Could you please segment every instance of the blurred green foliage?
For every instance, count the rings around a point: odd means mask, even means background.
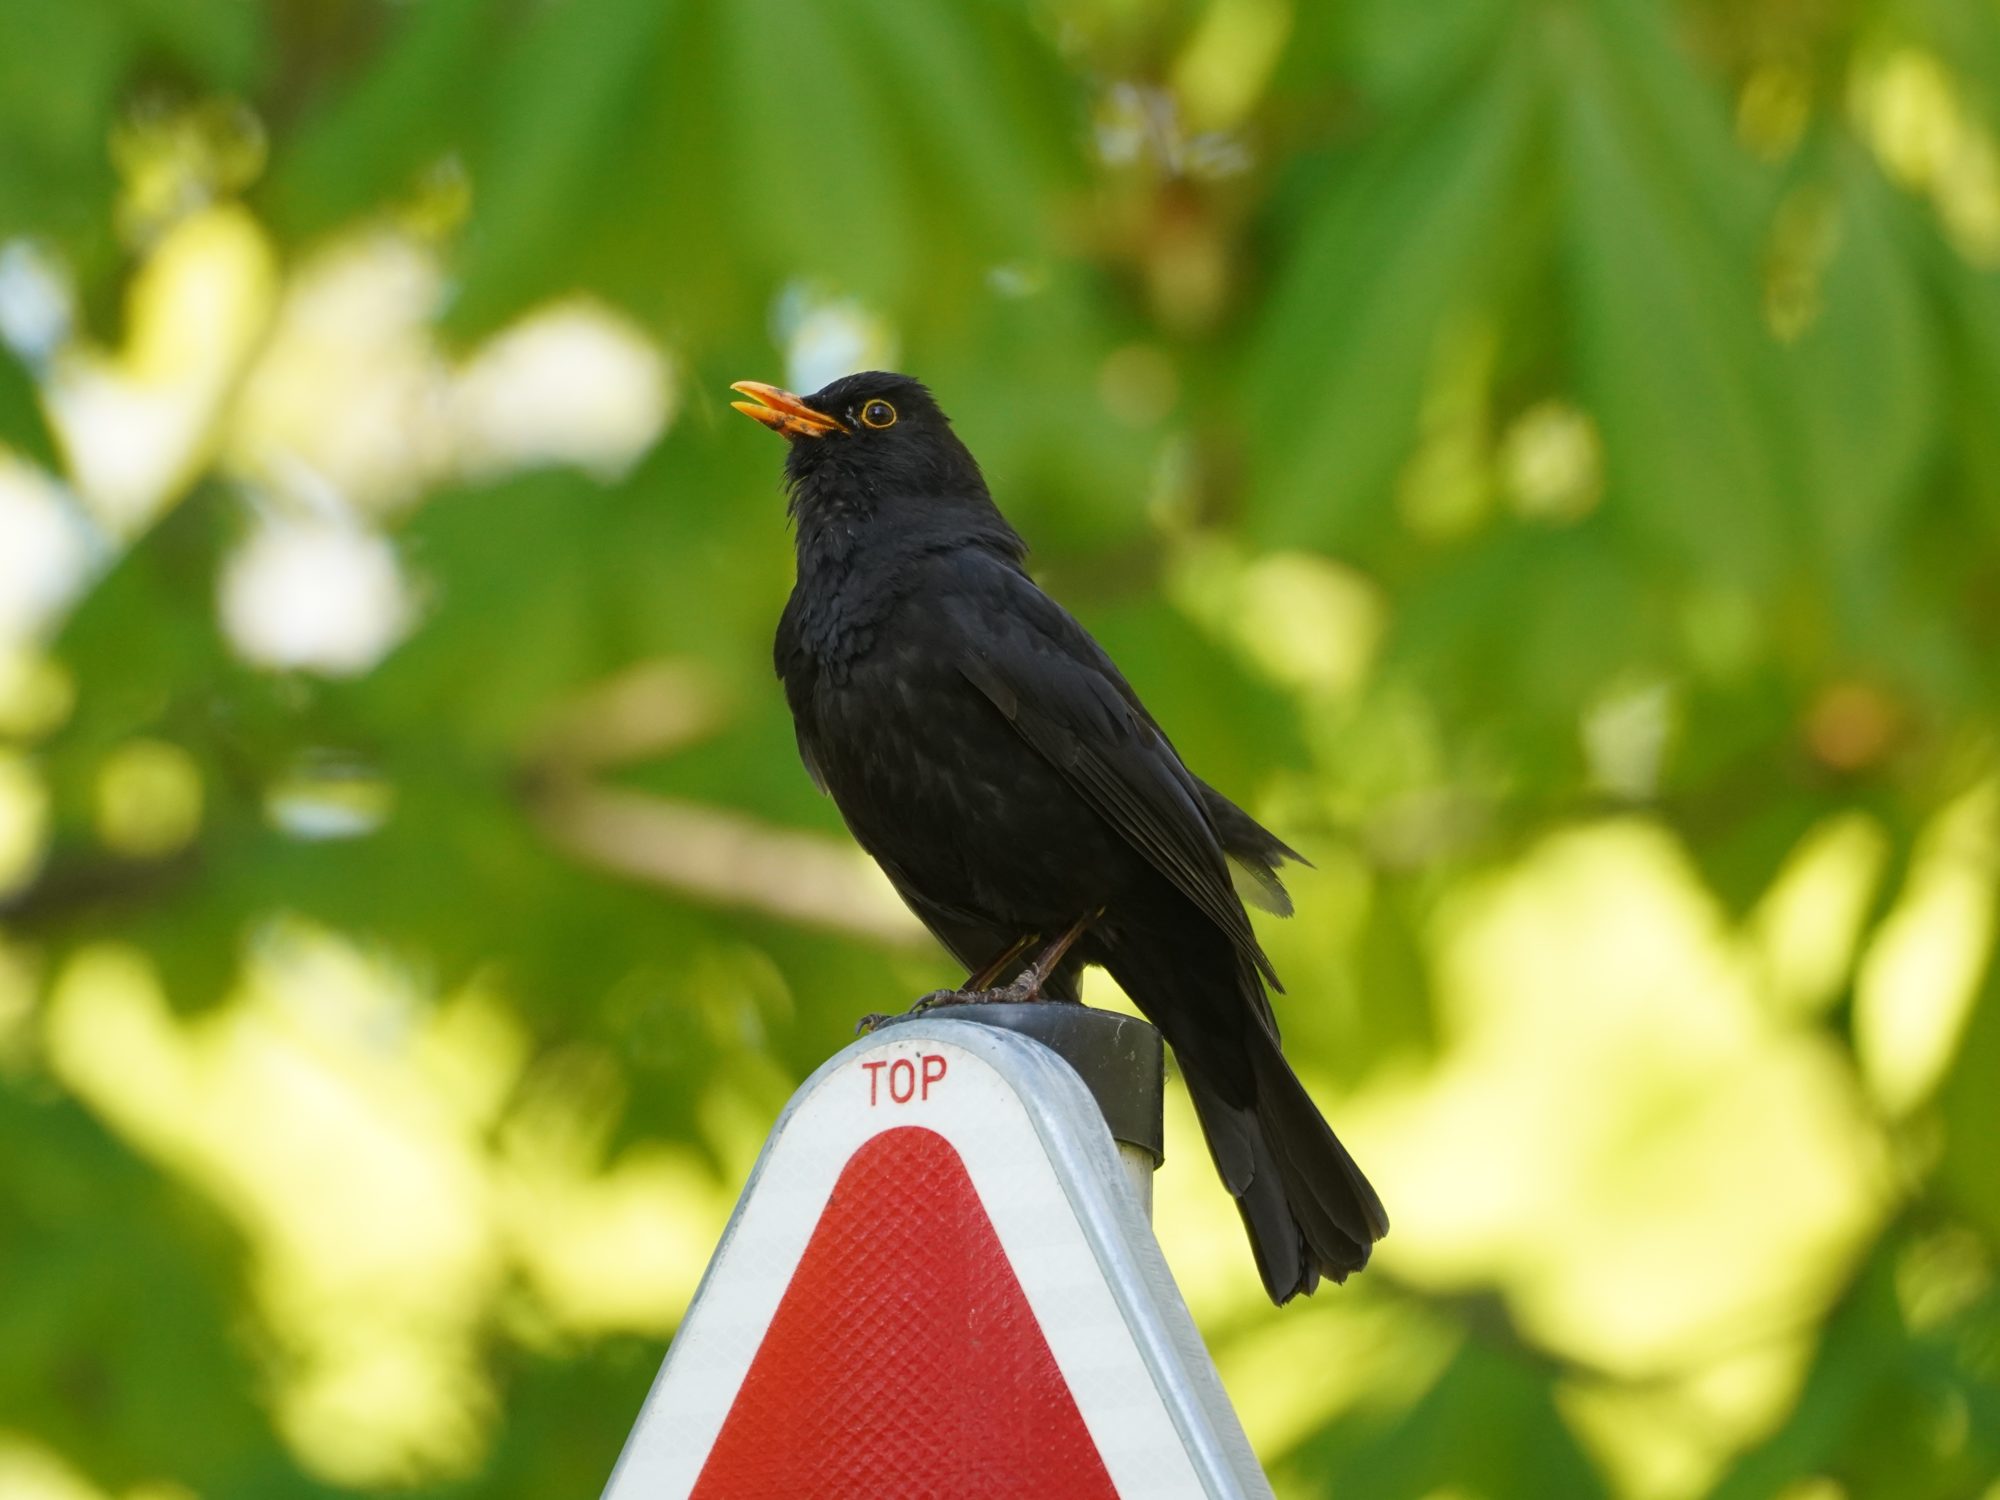
[[[949,977],[845,858],[838,821],[797,767],[767,648],[790,575],[773,443],[725,414],[726,384],[812,366],[814,329],[927,378],[958,421],[1053,589],[1097,630],[1194,763],[1313,856],[1294,924],[1272,933],[1290,1042],[1399,1218],[1378,1270],[1304,1308],[1264,1309],[1190,1137],[1176,1140],[1160,1231],[1281,1493],[1383,1499],[1530,1494],[1992,1500],[2000,1469],[2000,980],[1992,963],[2000,826],[2000,11],[1985,0],[1573,0],[714,3],[710,0],[0,0],[0,433],[14,514],[34,516],[66,595],[29,607],[35,576],[1,571],[0,902],[0,1490],[40,1496],[587,1495],[602,1483],[761,1130],[854,1019]],[[554,305],[661,353],[666,394],[624,449],[486,460],[402,363],[316,364],[374,302],[312,304],[349,264],[383,305],[419,287],[387,349],[462,399],[483,352]],[[335,610],[385,568],[407,588],[379,648],[344,660],[247,646],[229,579],[273,524],[343,547]],[[1666,1352],[1536,1277],[1595,1255],[1572,1235],[1633,1196],[1615,1308],[1673,1307],[1771,1244],[1770,1307],[1736,1301]],[[1611,1186],[1562,1198],[1530,1157],[1480,1159],[1519,1221],[1477,1231],[1417,1142],[1533,1114],[1544,1097]],[[1589,1034],[1628,1017],[1640,1125],[1584,1092]],[[1750,1169],[1798,1129],[1829,1206],[1807,1224]],[[1551,1071],[1477,1069],[1482,1037],[1540,1025]],[[1738,1040],[1676,1073],[1671,1057],[1709,1021]],[[1453,1128],[1445,1104],[1477,1073],[1493,1111]],[[1590,989],[1662,992],[1643,1014]],[[1717,1138],[1688,1123],[1740,1096]]]

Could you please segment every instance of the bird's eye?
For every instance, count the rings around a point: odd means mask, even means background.
[[[877,399],[867,402],[860,411],[860,419],[867,427],[881,429],[892,426],[897,421],[897,414],[893,406],[885,401]]]

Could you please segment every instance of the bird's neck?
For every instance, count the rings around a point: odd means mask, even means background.
[[[830,465],[793,477],[789,488],[799,580],[833,588],[850,575],[870,574],[913,557],[969,547],[987,550],[1020,567],[1028,548],[991,501],[977,475],[954,476],[955,486],[941,483],[882,490],[872,477]]]
[[[928,562],[939,555],[970,550],[989,551],[1017,569],[1022,567],[1026,546],[995,512],[989,525],[885,525],[883,518],[821,515],[800,519],[796,532],[797,579],[788,610],[795,646],[821,669],[840,674],[854,657],[869,651],[877,638],[877,630],[927,574]]]
[[[795,530],[796,572],[801,585],[837,590],[849,580],[873,580],[886,573],[898,573],[922,557],[973,549],[989,552],[1017,569],[1024,567],[1028,549],[1022,538],[996,512],[987,523],[974,525],[961,522],[933,527],[917,525],[892,531],[881,524],[852,517],[816,517],[809,523],[802,520]]]
[[[853,514],[813,514],[798,517],[795,528],[795,547],[798,577],[802,583],[835,584],[853,571],[855,562],[862,550],[863,521]]]

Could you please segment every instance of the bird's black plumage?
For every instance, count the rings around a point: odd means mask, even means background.
[[[1265,986],[1278,981],[1247,920],[1237,882],[1262,906],[1289,912],[1276,867],[1298,855],[1190,771],[1103,649],[1024,570],[1025,544],[994,505],[977,464],[919,381],[874,371],[845,377],[806,399],[746,383],[761,405],[741,408],[790,438],[786,467],[798,576],[778,628],[775,656],[806,765],[916,914],[969,971],[981,970],[1031,937],[1038,947],[1085,919],[1089,924],[1041,988],[1048,997],[1074,999],[1081,966],[1102,964],[1166,1037],[1188,1082],[1217,1169],[1239,1205],[1266,1288],[1278,1303],[1361,1267],[1388,1224],[1378,1198],[1283,1059]]]

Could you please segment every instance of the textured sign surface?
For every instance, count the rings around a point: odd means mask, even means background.
[[[958,1154],[943,1137],[922,1127],[904,1126],[872,1138],[845,1168],[695,1486],[697,1500],[756,1494],[832,1493],[938,1495],[971,1483],[979,1494],[1014,1493],[1080,1500],[1117,1494]]]

